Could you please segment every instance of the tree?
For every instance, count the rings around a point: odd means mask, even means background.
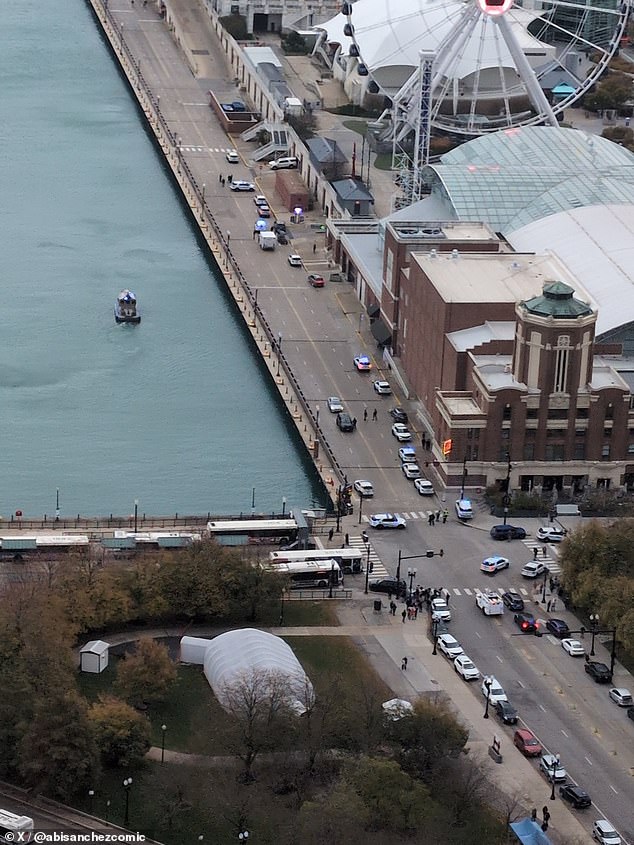
[[[308,50],[305,38],[296,31],[292,29],[282,40],[281,44],[283,51],[287,54],[291,54],[302,55],[307,54]]]
[[[175,680],[177,675],[176,665],[169,656],[167,648],[154,640],[145,638],[138,641],[135,653],[128,653],[123,661],[118,665],[115,689],[125,700],[134,704],[155,702],[163,699],[168,689]]]
[[[88,717],[92,725],[103,763],[110,766],[126,767],[140,762],[151,746],[150,738],[151,730],[149,720],[123,701],[112,696],[103,696],[89,708]]]
[[[359,840],[359,835],[370,823],[371,815],[363,800],[353,786],[346,782],[338,782],[331,791],[316,800],[304,802],[300,809],[298,821],[299,833],[296,840],[308,845],[321,845],[325,843],[332,845],[346,845]]]
[[[84,794],[95,785],[99,777],[99,753],[92,725],[88,720],[86,704],[75,691],[59,689],[53,685],[37,702],[33,716],[26,727],[18,746],[19,758],[19,771],[27,785],[50,796],[66,800],[78,794]]]

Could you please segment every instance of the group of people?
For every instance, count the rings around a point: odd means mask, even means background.
[[[372,419],[373,421],[377,421],[378,417],[378,412],[376,408],[375,407],[372,413]],[[364,422],[368,420],[368,411],[366,407],[364,410],[364,414],[363,416]]]
[[[441,510],[440,508],[435,512],[430,512],[428,519],[429,525],[432,526],[436,524],[436,523],[440,524],[442,518],[442,522],[444,525],[447,521],[449,513],[447,509]]]

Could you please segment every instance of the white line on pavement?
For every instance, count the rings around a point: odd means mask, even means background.
[[[569,735],[567,734],[565,730],[561,729],[561,733],[566,737],[568,738]]]
[[[615,794],[618,794],[618,792],[613,786],[609,784],[610,788],[611,789],[612,789]]]
[[[592,766],[593,765],[590,759],[586,756],[587,757],[584,757],[590,766]]]

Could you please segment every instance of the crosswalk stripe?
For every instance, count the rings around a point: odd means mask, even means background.
[[[457,595],[460,595],[460,591],[456,588],[453,588],[453,592]]]
[[[473,595],[472,594],[472,592],[470,589],[466,588],[464,588],[464,593],[469,596]]]

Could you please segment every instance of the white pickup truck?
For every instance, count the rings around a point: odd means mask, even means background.
[[[491,590],[481,591],[476,589],[475,597],[476,605],[482,610],[483,614],[490,616],[493,615],[502,615],[504,612],[504,606],[501,598],[499,594]]]

